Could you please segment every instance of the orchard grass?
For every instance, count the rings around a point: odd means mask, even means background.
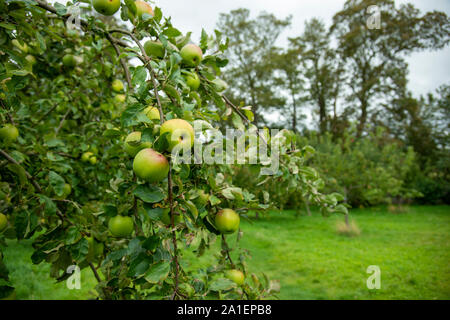
[[[252,223],[241,218],[241,228],[244,232],[241,245],[250,250],[252,258],[247,261],[250,271],[259,275],[264,272],[272,279],[281,281],[280,299],[450,299],[450,206],[414,206],[399,214],[390,213],[388,208],[355,209],[351,211],[351,218],[357,225],[361,232],[360,236],[349,237],[336,233],[336,223],[345,217],[335,215],[325,219],[313,210],[313,216],[300,216],[296,218],[293,211],[273,212]],[[11,272],[10,276],[17,289],[17,299],[89,299],[94,297],[95,278],[89,269],[83,269],[81,279],[82,290],[68,290],[64,282],[57,284],[49,276],[49,264],[32,265],[30,257],[32,253],[31,242],[26,240],[21,242],[9,241],[5,254],[6,263]],[[185,267],[195,270],[208,267],[214,260],[213,254],[198,258],[190,251],[185,251],[182,261]],[[381,270],[381,290],[369,290],[366,286],[366,280],[369,275],[365,271],[369,265],[378,265]],[[227,236],[231,248],[235,244],[236,234]],[[219,252],[220,242],[219,238],[212,250]],[[238,261],[237,252],[232,252],[233,260]]]

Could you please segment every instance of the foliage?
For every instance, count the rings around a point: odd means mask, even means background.
[[[265,210],[275,205],[269,195],[260,188],[256,193],[232,184],[233,168],[226,164],[189,164],[172,162],[167,178],[157,183],[150,183],[136,178],[133,172],[133,159],[125,152],[124,139],[132,132],[141,131],[142,142],[151,143],[154,149],[172,160],[172,156],[168,151],[167,135],[159,135],[159,125],[166,120],[181,118],[193,124],[197,121],[210,130],[231,116],[233,127],[261,134],[268,145],[280,148],[280,166],[273,176],[258,176],[259,181],[276,180],[293,189],[300,187],[324,213],[343,212],[335,195],[323,195],[316,186],[320,179],[316,171],[304,164],[304,152],[291,153],[293,134],[288,131],[272,136],[267,132],[262,133],[251,123],[253,116],[251,107],[240,108],[232,104],[214,83],[228,61],[224,55],[228,43],[218,30],[213,36],[202,33],[199,46],[205,56],[197,68],[187,65],[178,51],[190,41],[190,33],[184,34],[155,6],[153,16],[149,14],[136,15],[136,7],[133,1],[127,0],[121,3],[121,21],[100,16],[93,11],[89,2],[82,1],[84,9],[80,21],[82,30],[73,31],[65,26],[72,3],[50,5],[40,0],[18,1],[0,0],[0,44],[1,124],[11,123],[19,129],[18,141],[1,140],[0,180],[1,186],[0,210],[8,215],[8,228],[0,234],[0,245],[5,246],[5,239],[30,239],[34,234],[32,261],[36,264],[51,262],[50,275],[61,282],[68,278],[67,268],[75,264],[82,269],[90,268],[98,281],[96,288],[100,299],[240,299],[263,299],[277,292],[269,280],[260,286],[257,278],[248,277],[241,287],[224,278],[224,270],[238,268],[248,274],[246,260],[248,252],[237,244],[233,250],[240,252],[238,261],[230,258],[226,235],[221,237],[222,251],[217,260],[199,275],[183,268],[184,247],[194,249],[199,256],[203,255],[220,234],[214,225],[214,217],[221,208],[234,208],[244,219],[249,209]],[[107,223],[118,214],[132,219],[134,229],[130,237],[113,237]],[[141,43],[148,38],[161,41],[165,54],[161,57],[148,57]],[[2,263],[0,295],[7,296],[14,287]],[[201,81],[198,91],[189,89],[184,74],[198,73]],[[160,121],[150,119],[142,112],[149,106],[157,107],[161,114]],[[118,78],[128,85],[122,93],[115,93],[111,88]],[[170,212],[170,224],[163,223],[166,210]],[[134,25],[131,32],[123,26],[124,22]],[[198,201],[202,194],[209,195],[206,202]],[[266,169],[261,162],[256,170]]]

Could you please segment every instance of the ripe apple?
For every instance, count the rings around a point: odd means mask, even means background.
[[[111,16],[112,15],[118,11],[120,7],[120,0],[93,0],[92,3],[95,10],[100,13],[107,16]]]
[[[144,43],[144,49],[147,55],[151,57],[163,58],[165,53],[165,49],[160,41],[155,41],[149,40]]]
[[[86,152],[82,154],[81,161],[84,162],[88,162],[89,160],[93,155],[93,153],[91,152]]]
[[[122,94],[117,94],[114,98],[114,100],[115,102],[121,104],[119,103],[124,103],[126,100],[126,95]]]
[[[18,129],[13,125],[9,124],[5,124],[0,130],[0,138],[8,142],[12,142],[18,139],[19,133]]]
[[[13,39],[11,42],[15,47],[24,53],[28,53],[29,51],[29,46],[24,42],[22,46],[19,41],[17,39]]]
[[[122,81],[118,79],[115,79],[112,83],[112,88],[116,93],[120,92],[124,89],[124,85]]]
[[[77,60],[74,55],[70,54],[66,54],[65,56],[64,54],[62,61],[64,66],[68,68],[74,68],[77,64]]]
[[[196,90],[199,88],[200,84],[200,79],[197,73],[190,73],[185,77],[186,83],[190,89],[195,91]]]
[[[117,215],[109,220],[108,226],[109,230],[113,236],[118,237],[128,237],[132,234],[134,225],[133,220],[131,217],[127,216]]]
[[[133,164],[133,169],[136,175],[140,178],[147,181],[152,182],[158,182],[163,180],[167,177],[169,170],[169,163],[165,156],[161,154],[150,148],[146,148],[138,152],[134,159]]]
[[[144,110],[144,114],[151,120],[160,120],[160,115],[159,111],[156,107],[150,106],[145,109]]]
[[[152,143],[148,142],[142,142],[141,139],[142,134],[138,131],[130,133],[126,138],[125,141],[125,147],[124,145],[125,150],[130,156],[134,157],[137,153],[143,149],[152,147]]]
[[[143,1],[139,0],[138,0],[136,1],[135,2],[137,12],[136,10],[136,12],[139,17],[142,17],[143,14],[146,13],[152,16],[154,15],[152,8],[149,4]]]
[[[2,213],[0,213],[0,232],[4,230],[5,229],[6,229],[7,224],[8,220],[7,222],[7,217]]]
[[[228,84],[223,80],[219,78],[217,78],[212,81],[212,82],[214,89],[218,92],[222,92],[224,91],[228,88]]]
[[[194,67],[198,66],[202,60],[203,56],[203,54],[201,48],[194,44],[187,44],[181,49],[180,54],[185,64],[189,66]]]
[[[171,151],[177,146],[182,150],[189,149],[193,146],[194,142],[194,130],[192,126],[186,121],[182,119],[172,119],[165,122],[161,125],[160,132],[160,136],[167,132],[169,133],[167,136],[167,140],[169,144],[168,150]]]
[[[229,234],[233,233],[238,230],[240,222],[240,218],[239,216],[234,210],[230,209],[224,209],[219,211],[216,215],[215,220],[215,225],[217,229],[218,230],[223,234]]]
[[[226,277],[240,286],[244,284],[244,282],[245,278],[243,273],[242,272],[242,271],[234,269],[232,269],[226,271]]]
[[[166,208],[164,211],[162,216],[161,219],[162,222],[167,225],[171,225],[171,221],[170,208]],[[178,214],[174,214],[174,223],[175,225],[180,223],[181,221],[181,216]]]

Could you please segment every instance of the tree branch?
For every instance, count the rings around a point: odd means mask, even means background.
[[[124,58],[121,58],[119,59],[125,74],[126,80],[130,89],[134,88],[133,87],[131,80],[131,78],[128,66],[127,65]],[[115,50],[118,57],[120,56],[120,50],[112,37],[109,32],[106,32],[106,35],[111,44]]]

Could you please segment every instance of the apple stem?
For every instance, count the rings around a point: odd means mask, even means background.
[[[231,265],[232,268],[235,268],[235,266],[231,258],[229,251],[229,247],[224,234],[222,234],[222,241],[224,245],[226,257],[229,261]]]

